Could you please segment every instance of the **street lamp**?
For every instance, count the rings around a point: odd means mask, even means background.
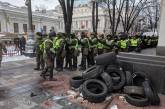
[[[28,21],[29,27],[27,40],[26,47],[25,55],[30,57],[34,56],[34,51],[33,53],[34,49],[34,43],[35,45],[34,36],[33,30],[32,19],[32,13],[31,4],[31,0],[26,0],[25,3],[25,4],[28,8]]]

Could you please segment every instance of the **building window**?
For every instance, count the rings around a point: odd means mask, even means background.
[[[88,21],[86,21],[86,28],[88,28]]]
[[[23,24],[23,29],[24,33],[27,33],[27,24]]]
[[[14,23],[14,33],[19,33],[19,28],[18,23]]]
[[[43,26],[43,31],[47,32],[45,31],[47,31],[47,27],[45,26]]]

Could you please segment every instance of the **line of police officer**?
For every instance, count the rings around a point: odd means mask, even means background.
[[[81,37],[79,40],[78,38],[75,34],[71,34],[71,37],[66,37],[68,36],[64,33],[52,34],[47,35],[49,36],[43,35],[39,32],[35,35],[37,35],[36,40],[36,46],[35,48],[36,52],[36,56],[37,66],[34,70],[42,70],[41,76],[42,76],[45,80],[47,76],[49,76],[49,80],[53,80],[53,70],[55,66],[57,71],[62,71],[64,66],[65,69],[73,70],[77,70],[77,58],[81,50],[82,57],[81,59],[80,70],[85,70],[86,68],[91,66],[95,64],[94,57],[101,54],[108,52],[115,51],[121,51],[123,52],[134,51],[141,52],[139,51],[143,48],[154,47],[157,45],[157,37],[140,37],[136,35],[137,36],[128,37],[128,36],[124,34],[117,37],[118,36],[112,37],[111,35],[107,35],[105,38],[103,34],[101,35],[97,35],[93,33],[91,33],[89,38],[86,33],[81,33]],[[64,63],[64,59],[65,61],[65,66]]]

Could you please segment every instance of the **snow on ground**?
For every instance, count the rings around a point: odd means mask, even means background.
[[[30,58],[23,55],[18,55],[20,56],[5,56],[2,58],[2,62],[7,62],[18,61],[30,59]]]

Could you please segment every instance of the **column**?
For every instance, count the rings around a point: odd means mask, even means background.
[[[157,55],[165,56],[165,0],[161,0],[161,10],[160,23],[159,38],[157,50]]]

